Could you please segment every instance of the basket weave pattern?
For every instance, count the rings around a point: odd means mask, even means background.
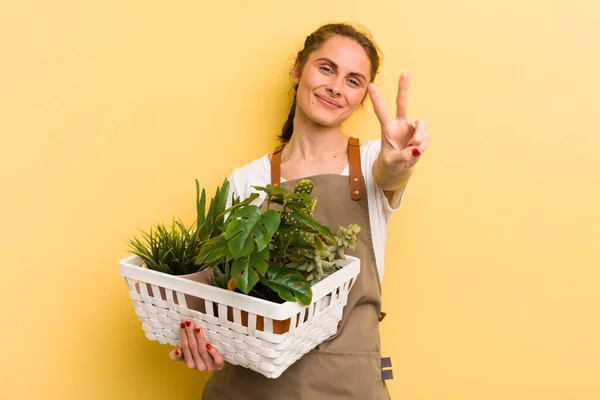
[[[134,307],[147,338],[165,344],[180,346],[180,323],[188,318],[203,329],[209,343],[219,351],[227,362],[253,370],[269,378],[276,378],[298,359],[324,341],[335,334],[350,290],[360,270],[360,261],[356,258],[348,256],[341,269],[313,286],[313,302],[308,306],[290,302],[278,304],[162,273],[140,267],[142,261],[136,255],[121,260],[121,273],[125,278]],[[185,295],[201,298],[201,310],[194,310],[187,307]],[[289,331],[283,333],[274,333],[274,322],[289,320]],[[257,324],[258,316],[264,319],[261,324]],[[247,319],[242,317],[242,311],[247,312]]]

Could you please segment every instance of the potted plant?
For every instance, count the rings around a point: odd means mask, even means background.
[[[214,196],[210,201],[208,211],[206,207],[206,192],[203,188],[201,194],[198,180],[196,180],[196,205],[197,215],[195,223],[188,227],[179,219],[174,218],[170,226],[160,222],[150,227],[149,231],[140,230],[141,238],[133,237],[127,241],[128,250],[143,260],[143,267],[166,274],[179,276],[183,278],[202,283],[208,283],[212,280],[213,270],[196,265],[196,259],[205,242],[223,233],[225,209],[229,190],[229,183],[226,179],[221,186],[217,188]],[[203,302],[197,297],[186,295],[186,303],[192,310],[203,310]],[[252,201],[254,196],[243,202],[233,198],[234,205],[242,206]],[[161,299],[166,299],[164,288],[160,288]],[[151,286],[147,286],[148,292],[153,295]]]

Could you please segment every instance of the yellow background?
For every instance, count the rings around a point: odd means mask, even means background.
[[[409,118],[428,120],[431,140],[406,193],[404,204],[389,226],[383,306],[389,315],[382,325],[383,353],[393,358],[395,378],[390,384],[393,399],[510,400],[600,400],[600,180],[599,175],[600,5],[596,0],[332,1],[92,1],[4,1],[0,7],[0,225],[1,304],[0,399],[198,399],[206,377],[168,360],[169,347],[145,340],[118,269],[127,238],[157,221],[179,216],[190,223],[195,214],[194,177],[211,192],[233,169],[270,151],[288,111],[289,67],[306,34],[328,21],[356,21],[370,29],[386,57],[377,82],[390,109],[393,105],[400,71],[411,72]],[[369,102],[347,125],[347,132],[363,139],[377,139],[380,129]]]

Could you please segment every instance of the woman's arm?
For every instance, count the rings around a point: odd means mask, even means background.
[[[375,182],[383,191],[390,204],[392,204],[394,194],[404,188],[407,184],[414,170],[414,167],[406,168],[395,171],[394,169],[385,167],[381,159],[381,152],[373,165],[372,171]]]

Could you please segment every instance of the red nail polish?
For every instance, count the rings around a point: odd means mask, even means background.
[[[417,157],[421,155],[421,153],[418,148],[414,148],[412,151],[412,153],[413,157]]]
[[[198,335],[200,332],[200,328],[198,327],[196,327],[195,330]]]
[[[206,347],[209,351],[210,350],[212,349],[212,346],[209,344],[207,344]]]
[[[185,328],[185,324],[186,323],[182,322],[181,321],[180,326],[183,330]]]
[[[179,355],[179,351],[177,350],[175,350],[175,355],[179,356],[177,355]]]
[[[190,321],[186,321],[186,326],[188,326],[188,328],[191,324],[191,322]]]

